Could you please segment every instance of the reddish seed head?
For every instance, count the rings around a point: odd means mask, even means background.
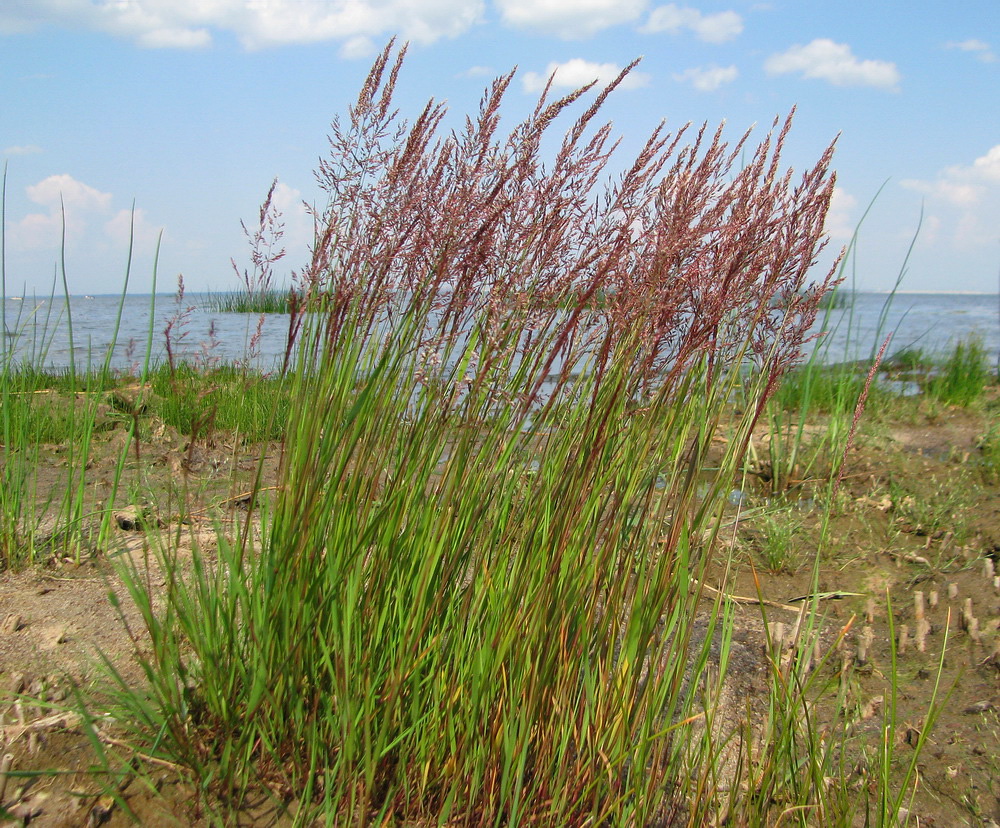
[[[552,161],[543,159],[543,135],[567,116],[584,89],[549,103],[547,87],[532,113],[505,136],[499,133],[501,107],[514,73],[499,77],[484,93],[477,116],[467,118],[461,130],[442,135],[445,108],[431,101],[411,124],[400,120],[391,105],[405,50],[394,56],[391,41],[375,62],[347,119],[332,122],[329,153],[316,171],[329,203],[314,214],[316,234],[311,263],[297,278],[306,303],[326,296],[332,342],[345,321],[373,332],[379,319],[406,309],[433,310],[426,342],[454,342],[479,325],[484,349],[478,370],[486,371],[497,356],[516,346],[526,359],[537,359],[526,398],[529,405],[554,369],[564,383],[581,353],[598,360],[632,359],[636,383],[680,376],[696,358],[720,365],[745,358],[756,361],[768,379],[768,394],[798,357],[815,317],[819,297],[834,284],[832,269],[810,288],[810,271],[825,242],[822,230],[832,191],[832,144],[813,167],[798,175],[782,168],[781,155],[793,118],[776,119],[769,134],[751,150],[749,130],[730,146],[720,128],[701,126],[690,140],[687,126],[672,134],[657,126],[632,162],[620,164],[610,125],[594,125],[607,96],[636,64],[630,65],[569,127]],[[261,226],[281,227],[262,210]]]

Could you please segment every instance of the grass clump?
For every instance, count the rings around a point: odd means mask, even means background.
[[[889,693],[881,731],[866,724],[861,686],[880,662],[859,656],[846,611],[834,640],[820,635],[824,609],[861,593],[830,593],[818,575],[831,513],[811,514],[818,498],[779,499],[761,508],[733,486],[747,454],[770,452],[774,495],[816,476],[830,485],[828,502],[863,509],[836,474],[872,373],[823,391],[824,375],[796,375],[796,358],[832,276],[808,286],[831,190],[828,153],[798,180],[779,168],[787,121],[755,148],[711,133],[654,134],[625,174],[599,186],[613,149],[608,128],[593,124],[607,90],[570,126],[553,165],[540,163],[543,136],[580,98],[542,99],[533,115],[502,137],[498,108],[512,77],[498,78],[464,132],[439,138],[443,110],[432,104],[410,125],[393,114],[392,91],[402,64],[385,51],[344,123],[334,122],[331,155],[319,171],[329,196],[310,266],[300,275],[289,331],[287,369],[275,377],[182,360],[183,296],[167,329],[168,363],[135,377],[83,379],[74,371],[32,401],[59,400],[71,415],[66,441],[104,450],[66,452],[65,503],[50,502],[61,526],[110,521],[116,490],[133,510],[114,553],[143,622],[126,624],[144,680],[138,684],[109,657],[110,695],[91,696],[93,747],[105,764],[110,798],[127,814],[137,770],[169,764],[196,794],[198,819],[244,823],[261,812],[292,824],[644,825],[657,824],[897,824],[937,705],[937,685],[914,749],[897,750],[895,637],[889,615]],[[3,554],[30,558],[41,519],[33,492],[42,427],[6,402],[50,379],[12,374],[4,387]],[[772,584],[813,568],[811,585],[774,591],[747,617],[752,591],[726,581],[745,558],[725,548],[729,529],[755,543],[751,566],[762,563]],[[268,197],[254,242],[266,270],[279,226]],[[905,534],[924,530],[901,513],[918,508],[898,486],[885,507]],[[792,377],[806,388],[781,402],[781,382]],[[120,776],[111,744],[129,754]],[[950,513],[932,514],[937,536]],[[97,435],[108,416],[118,433]]]
[[[829,151],[796,181],[779,167],[790,119],[751,149],[747,133],[730,146],[719,131],[655,131],[624,174],[598,188],[614,149],[609,125],[593,124],[602,104],[630,67],[571,124],[551,166],[539,160],[543,135],[587,90],[550,102],[547,90],[530,117],[501,138],[500,105],[514,74],[497,78],[463,132],[438,138],[445,109],[431,102],[411,124],[398,121],[391,100],[403,59],[384,50],[345,121],[334,121],[330,155],[317,172],[329,198],[300,288],[311,311],[299,341],[277,493],[266,512],[251,514],[237,538],[219,531],[217,561],[195,551],[189,567],[169,544],[157,550],[167,581],[153,596],[139,567],[126,577],[154,644],[139,654],[150,686],[136,689],[121,680],[115,713],[144,753],[184,765],[222,807],[239,808],[254,789],[271,791],[302,824],[319,817],[330,824],[424,820],[473,824],[647,824],[681,817],[699,823],[721,810],[732,780],[718,760],[713,706],[725,678],[731,615],[720,602],[700,637],[693,634],[701,577],[718,533],[724,502],[763,407],[796,357],[832,278],[807,286],[832,189]],[[796,793],[796,808],[819,819],[828,806],[825,782],[814,773]],[[714,438],[737,393],[750,400],[720,452]]]
[[[164,364],[150,372],[149,383],[153,396],[149,402],[156,414],[168,425],[187,435],[204,434],[207,430],[238,434],[243,441],[254,443],[282,439],[291,405],[288,393],[290,383],[287,376],[262,374],[230,366],[201,366],[181,361],[172,367]]]
[[[929,398],[950,405],[969,406],[981,399],[985,388],[993,377],[988,363],[988,356],[980,339],[972,338],[955,343],[950,352],[939,367],[924,384],[925,392]]]
[[[759,527],[758,548],[762,564],[771,572],[791,571],[797,564],[794,539],[801,526],[801,518],[794,514],[792,508],[786,507],[778,510],[765,513],[754,524]]]
[[[804,410],[810,413],[842,416],[852,414],[858,399],[866,384],[866,372],[853,365],[807,365],[791,370],[774,396],[774,404],[787,412],[796,412]],[[878,394],[876,385],[872,390]]]

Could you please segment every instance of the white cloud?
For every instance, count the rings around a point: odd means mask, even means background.
[[[272,204],[281,214],[281,219],[284,224],[284,236],[281,242],[290,256],[294,256],[293,261],[298,259],[313,241],[314,235],[314,226],[312,218],[303,202],[301,191],[279,181],[276,186],[272,198]]]
[[[61,224],[63,212],[65,214],[67,234],[80,232],[87,222],[88,217],[92,214],[106,211],[111,205],[112,195],[98,190],[73,178],[67,174],[49,176],[38,183],[25,189],[30,200],[38,204],[49,208],[49,217],[54,224]]]
[[[0,31],[24,31],[46,25],[100,31],[153,48],[200,48],[210,45],[213,31],[226,31],[235,35],[247,49],[295,43],[343,41],[345,56],[363,56],[371,38],[384,39],[392,34],[423,44],[462,33],[481,19],[485,0],[284,0],[121,0],[99,3],[89,0],[31,0],[0,10]]]
[[[989,63],[996,62],[997,57],[988,43],[978,39],[970,39],[962,41],[945,43],[945,47],[951,49],[956,49],[974,54],[977,59],[985,63]]]
[[[497,74],[492,67],[479,65],[476,65],[471,67],[461,74],[462,77],[474,78],[485,77],[492,77]]]
[[[52,248],[58,245],[61,234],[61,217],[57,214],[30,213],[19,221],[12,224],[8,231],[8,242],[13,250],[32,250]]]
[[[3,150],[2,154],[8,156],[16,156],[41,153],[42,149],[36,145],[16,145],[7,147]]]
[[[909,179],[901,181],[902,187],[924,194],[935,217],[939,220],[942,235],[948,235],[956,244],[977,245],[995,244],[1000,220],[1000,143],[969,164],[950,166],[944,169],[932,181]]]
[[[28,214],[11,224],[8,234],[12,249],[20,251],[58,249],[61,243],[64,220],[67,244],[71,245],[78,240],[109,242],[117,247],[124,247],[129,242],[130,228],[133,228],[133,241],[137,245],[154,243],[160,230],[150,224],[145,211],[139,207],[134,210],[134,225],[132,209],[114,209],[114,199],[111,193],[101,191],[66,174],[49,176],[24,190],[30,200],[46,210]]]
[[[211,45],[212,39],[211,35],[207,29],[189,29],[166,26],[156,26],[146,30],[141,30],[135,33],[135,39],[139,45],[149,48],[169,48],[190,49],[203,48]]]
[[[900,182],[904,187],[950,203],[962,207],[972,207],[980,202],[991,192],[1000,193],[1000,143],[973,161],[971,165],[954,165],[943,169],[933,181],[909,179]]]
[[[35,249],[56,246],[60,243],[64,218],[67,238],[81,236],[90,215],[106,211],[111,204],[112,194],[101,192],[67,175],[63,174],[50,176],[25,189],[30,201],[48,209],[45,213],[31,213],[13,224],[9,236],[14,249]]]
[[[721,67],[713,65],[702,67],[691,68],[680,73],[676,73],[672,76],[676,81],[690,83],[697,91],[709,92],[713,91],[725,84],[730,83],[738,77],[738,71],[736,66]]]
[[[112,198],[111,193],[105,193],[76,180],[68,174],[50,175],[39,183],[26,188],[27,196],[35,203],[55,209],[64,203],[68,209],[79,207],[85,209],[104,209],[109,206]]]
[[[1000,145],[996,145],[989,150],[985,155],[974,160],[972,170],[974,176],[988,182],[995,182],[1000,183]]]
[[[896,89],[900,80],[900,74],[894,63],[880,60],[860,60],[853,54],[850,46],[823,38],[814,40],[804,46],[796,45],[784,52],[773,55],[766,60],[764,66],[766,73],[774,75],[795,73],[807,78],[824,80],[838,86],[870,86],[892,90]]]
[[[957,206],[969,207],[977,203],[981,196],[981,188],[970,182],[965,182],[947,177],[943,177],[933,181],[927,181],[907,179],[901,181],[901,186],[950,203]]]
[[[826,216],[825,231],[834,240],[849,240],[854,234],[856,223],[854,216],[854,210],[857,205],[857,199],[839,186],[835,186],[832,195],[829,209]]]
[[[636,20],[645,9],[648,0],[496,0],[496,4],[500,10],[503,21],[509,25],[555,35],[565,39],[576,39],[589,37],[606,28]]]
[[[678,34],[685,30],[691,30],[702,41],[713,43],[722,43],[738,37],[743,32],[743,23],[740,15],[732,11],[727,11],[710,14],[704,14],[695,8],[678,6],[673,3],[653,9],[648,20],[640,30],[646,33],[667,32],[671,34]]]
[[[60,244],[64,220],[67,240],[82,236],[91,215],[105,213],[111,204],[112,196],[78,181],[66,174],[49,176],[36,184],[25,188],[30,201],[48,209],[45,213],[31,213],[13,224],[9,236],[14,249],[38,249],[54,247]]]
[[[599,63],[587,61],[579,58],[575,58],[563,63],[550,62],[544,73],[527,72],[522,80],[526,91],[536,93],[544,88],[550,76],[554,74],[553,87],[562,87],[575,89],[596,81],[603,86],[613,81],[623,69],[615,63]],[[648,85],[649,75],[633,70],[623,81],[619,88],[632,89]]]
[[[339,51],[340,56],[346,59],[356,59],[367,58],[373,56],[377,50],[377,47],[372,39],[366,36],[356,36],[349,39],[343,43]]]
[[[109,220],[104,225],[105,232],[109,239],[120,246],[127,246],[131,238],[133,245],[144,245],[148,246],[154,244],[161,230],[149,223],[145,209],[140,208],[133,209],[121,209]]]

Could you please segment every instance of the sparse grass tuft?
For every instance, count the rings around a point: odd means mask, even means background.
[[[923,536],[938,537],[948,534],[959,544],[965,541],[969,535],[968,518],[963,505],[969,501],[967,488],[975,485],[968,475],[952,476],[943,481],[936,480],[928,481],[922,488],[902,487],[894,483],[889,485],[889,493],[896,519],[905,531]]]
[[[787,507],[779,510],[766,512],[752,522],[757,527],[759,534],[758,548],[762,563],[771,572],[793,571],[800,562],[795,557],[801,557],[801,551],[795,542],[796,535],[801,526],[801,518],[793,513],[793,509]]]

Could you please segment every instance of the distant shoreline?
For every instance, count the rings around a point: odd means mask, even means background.
[[[926,290],[899,290],[894,292],[889,290],[882,290],[878,291],[857,291],[857,293],[865,293],[883,295],[890,295],[894,293],[897,295],[955,295],[970,296],[987,296],[1000,297],[1000,293],[996,292],[972,291],[948,291]]]
[[[1000,298],[1000,292],[950,290],[952,291],[936,290],[861,290],[853,291],[849,289],[844,289],[843,294],[854,293],[859,295],[900,296],[912,295],[971,296],[983,296]],[[191,290],[185,291],[185,295],[191,297],[214,296],[243,293],[239,288],[225,291],[197,291]],[[106,294],[71,294],[69,298],[80,300],[103,299],[113,298],[120,299],[121,293],[110,293]],[[156,293],[155,297],[162,298],[175,299],[177,295],[176,291],[162,293]],[[60,293],[53,296],[44,296],[32,295],[31,299],[63,299],[64,295]],[[154,294],[134,293],[128,293],[128,298],[151,298]],[[11,295],[6,297],[9,301],[24,301],[25,295],[15,296]]]

